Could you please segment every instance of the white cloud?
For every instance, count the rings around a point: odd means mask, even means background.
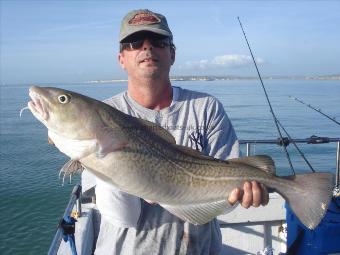
[[[207,60],[200,60],[198,61],[188,61],[184,64],[183,68],[194,69],[206,69],[209,64],[209,61]]]
[[[185,62],[185,64],[180,66],[181,69],[212,69],[222,67],[235,68],[239,67],[243,67],[251,65],[253,65],[253,61],[251,57],[252,56],[247,55],[227,54],[228,55],[224,55],[216,56],[210,60],[204,59],[196,61],[189,61]],[[260,58],[256,58],[256,64],[260,64],[264,63],[264,60]]]

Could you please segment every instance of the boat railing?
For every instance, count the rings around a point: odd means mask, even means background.
[[[293,140],[287,138],[279,139],[240,140],[239,139],[239,143],[246,146],[246,154],[248,157],[251,153],[251,146],[257,144],[276,144],[280,146],[287,146],[293,142],[297,143],[318,144],[330,143],[337,142],[336,163],[336,187],[339,187],[339,183],[340,153],[340,138],[334,138],[311,136],[310,138],[302,139],[291,139]],[[64,217],[70,216],[75,205],[76,205],[76,214],[81,216],[81,185],[76,185],[73,189],[70,199],[64,213],[63,217],[60,222],[56,233],[53,239],[50,247],[48,253],[50,255],[57,255],[58,251],[63,235],[62,220],[63,222]]]
[[[81,215],[81,196],[82,190],[81,185],[75,185],[72,191],[70,199],[66,208],[63,215],[63,218],[60,220],[57,231],[51,243],[51,245],[48,252],[48,255],[56,255],[58,252],[59,247],[61,243],[63,235],[63,230],[62,223],[64,218],[71,215],[73,209],[76,204],[76,213],[77,215]]]
[[[320,136],[310,136],[312,137],[301,139],[290,139],[287,137],[280,138],[274,139],[267,139],[245,140],[239,140],[239,143],[245,145],[246,147],[246,155],[249,156],[251,155],[251,147],[252,145],[261,144],[275,144],[279,146],[287,146],[293,142],[297,144],[299,143],[312,144],[338,143],[337,144],[336,153],[336,183],[335,187],[339,189],[340,169],[340,138],[318,137]]]

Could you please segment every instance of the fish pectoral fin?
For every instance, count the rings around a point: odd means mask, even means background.
[[[72,160],[72,159],[70,160],[64,164],[59,173],[59,179],[63,174],[63,179],[62,184],[64,184],[65,177],[70,177],[70,181],[72,176],[78,173],[80,173],[85,169],[81,163],[77,160]]]
[[[119,139],[117,139],[113,132],[110,128],[109,128],[101,130],[104,131],[99,133],[101,134],[97,136],[97,150],[96,154],[97,158],[101,158],[105,157],[108,154],[115,151],[119,150],[125,147],[128,143],[123,139],[125,138]]]
[[[232,208],[233,208],[225,198],[223,200],[212,202],[196,204],[181,205],[177,205],[161,204],[160,205],[171,213],[185,221],[187,221],[192,224],[199,225],[204,224],[212,220],[217,216],[225,213]]]
[[[100,147],[96,154],[96,157],[99,158],[103,158],[108,154],[114,151],[122,149],[129,143],[125,142],[122,142],[120,143],[111,144],[108,146]]]
[[[250,166],[258,168],[260,170],[267,172],[267,173],[275,175],[276,171],[275,163],[271,157],[267,155],[257,155],[253,156],[239,158],[236,158],[228,160],[230,162],[235,162],[249,165]]]

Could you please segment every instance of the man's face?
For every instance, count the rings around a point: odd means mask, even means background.
[[[118,57],[121,67],[126,70],[129,76],[139,78],[158,78],[169,75],[170,68],[175,59],[175,50],[170,44],[169,38],[163,37],[149,32],[143,32],[141,33],[137,33],[129,37],[127,41],[121,44],[121,51]]]

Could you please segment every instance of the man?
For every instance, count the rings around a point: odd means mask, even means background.
[[[170,69],[175,60],[175,47],[173,43],[173,37],[164,16],[147,10],[136,10],[128,13],[122,21],[120,35],[120,52],[118,57],[119,63],[128,75],[128,91],[106,100],[106,103],[130,115],[151,121],[166,128],[174,137],[177,144],[188,146],[201,151],[205,154],[222,159],[238,157],[239,153],[237,138],[233,128],[220,102],[212,96],[171,86],[169,75]],[[221,247],[221,233],[216,219],[206,224],[196,226],[182,220],[171,214],[155,203],[125,193],[97,178],[96,197],[97,205],[101,215],[101,225],[96,247],[95,254],[219,254]],[[243,190],[236,188],[228,198],[231,208],[238,200],[246,208],[252,206],[257,207],[268,203],[268,194],[265,188],[256,182],[245,182]]]

